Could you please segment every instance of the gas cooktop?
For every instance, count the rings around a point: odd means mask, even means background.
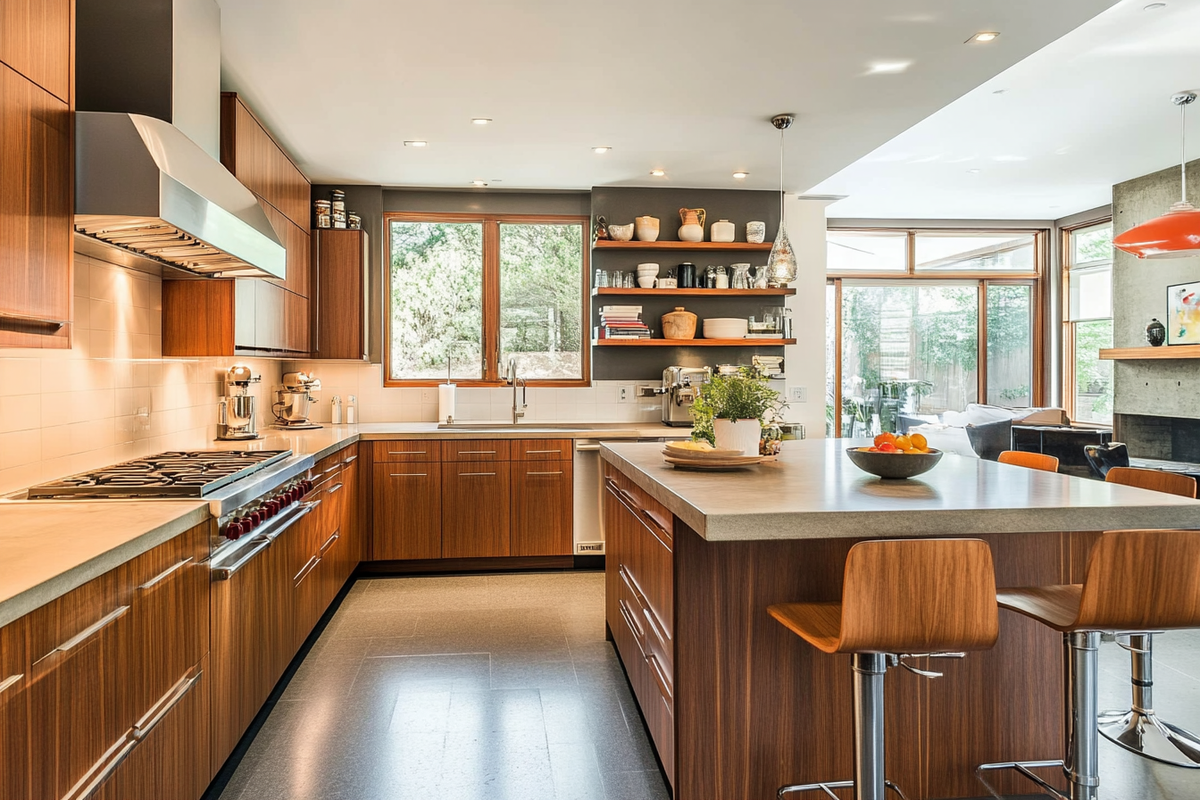
[[[33,487],[28,492],[28,499],[143,498],[202,498],[229,484],[290,456],[291,450],[236,451],[232,450],[202,450],[198,451],[170,451],[67,477]]]

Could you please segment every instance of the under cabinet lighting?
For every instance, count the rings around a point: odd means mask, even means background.
[[[650,176],[659,177],[664,177],[666,173],[661,169],[655,169],[650,172]]]
[[[967,42],[968,43],[974,42],[981,43],[986,43],[994,41],[1000,34],[997,32],[980,32],[971,37]]]
[[[908,69],[913,63],[911,60],[902,60],[898,61],[888,61],[874,62],[868,65],[868,74],[894,74],[901,73]]]
[[[593,152],[596,154],[605,154],[613,149],[609,146],[597,146],[592,148]]]
[[[476,187],[485,187],[489,184],[483,180],[472,180],[472,185]]]
[[[473,118],[472,123],[479,126],[484,126],[488,124],[492,121],[490,118]]]
[[[750,173],[742,171],[738,171],[733,173],[733,178],[740,180],[745,179]]]
[[[428,147],[428,142],[424,140],[405,140],[403,144],[407,147]]]

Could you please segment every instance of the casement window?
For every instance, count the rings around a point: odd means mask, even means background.
[[[1064,231],[1063,247],[1064,299],[1064,348],[1063,393],[1067,412],[1073,421],[1101,425],[1112,425],[1113,389],[1113,362],[1099,359],[1099,349],[1113,347],[1112,292],[1112,224],[1110,220]]]

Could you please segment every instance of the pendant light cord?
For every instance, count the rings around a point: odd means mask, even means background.
[[[1184,102],[1179,104],[1181,112],[1181,203],[1187,203],[1186,184],[1186,113],[1188,102]]]
[[[784,128],[780,128],[780,205],[781,213],[780,226],[784,228],[785,218],[784,185],[784,159],[785,155],[784,140]]]

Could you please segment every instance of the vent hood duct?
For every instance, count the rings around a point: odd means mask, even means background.
[[[204,276],[285,278],[286,251],[255,197],[217,160],[220,136],[220,9],[213,0],[89,0],[76,6],[76,249],[142,270],[159,271],[169,266],[172,277]]]
[[[223,167],[174,126],[156,118],[135,114],[80,112],[76,120],[76,232],[173,267],[208,276],[284,278],[286,253],[254,195]]]

